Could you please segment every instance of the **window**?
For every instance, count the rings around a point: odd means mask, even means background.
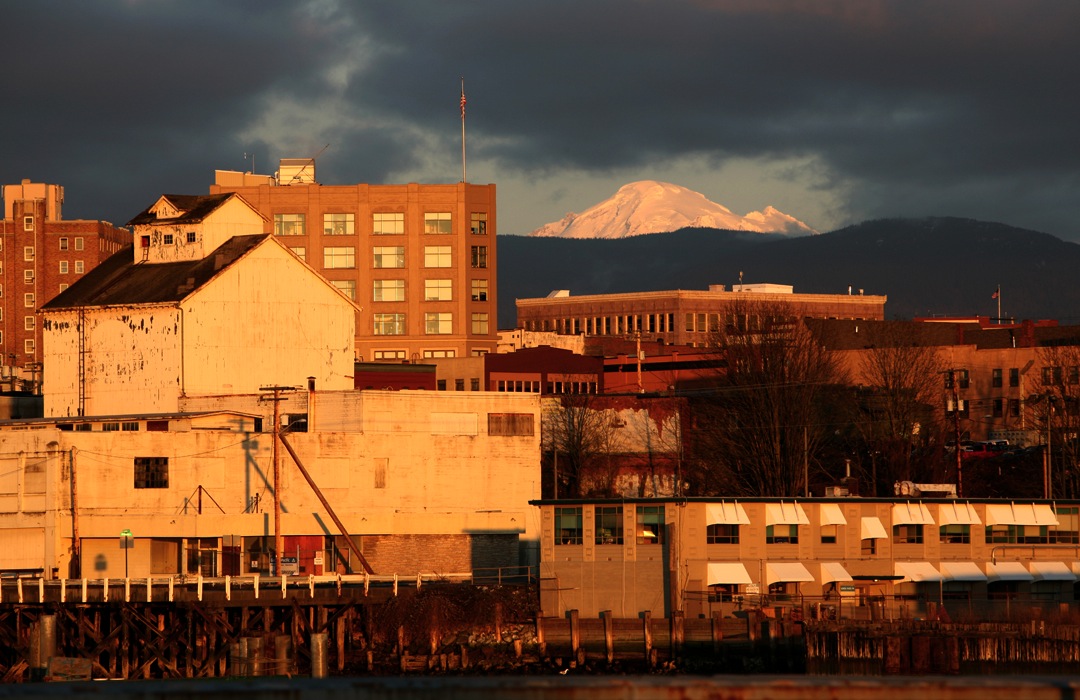
[[[29,308],[34,308],[35,304],[35,295],[32,293],[25,293],[24,296],[24,307]]]
[[[778,525],[770,525],[766,526],[766,544],[797,544],[799,540],[798,531],[798,525],[794,524],[782,524]]]
[[[939,539],[942,544],[970,544],[970,525],[966,524],[948,524],[939,527]]]
[[[30,269],[24,271],[24,284],[33,284],[34,280],[34,270]]]
[[[1002,398],[995,398],[992,402],[992,417],[997,418],[1003,417],[1004,413],[1004,402]]]
[[[66,237],[59,237],[59,251],[65,251],[69,250],[69,239]]]
[[[534,436],[534,415],[529,413],[488,413],[488,434],[494,436]]]
[[[138,489],[159,488],[168,488],[168,457],[134,457],[134,487]]]
[[[664,506],[637,506],[637,544],[641,545],[650,544],[662,544],[664,539]]]
[[[376,247],[373,249],[374,253],[374,268],[405,268],[405,256],[404,247],[398,246],[396,247]]]
[[[427,212],[424,216],[424,234],[448,234],[452,233],[451,213],[447,212]]]
[[[331,283],[344,294],[354,301],[356,300],[356,280],[332,280]]]
[[[923,544],[923,524],[906,524],[904,525],[893,525],[893,538],[895,543],[900,544]]]
[[[75,249],[77,251],[84,251],[84,237],[77,237],[74,239]]]
[[[374,335],[405,335],[405,314],[401,313],[379,313],[374,315]]]
[[[375,350],[373,356],[375,360],[403,360],[407,358],[407,352],[404,350]]]
[[[425,334],[452,334],[452,314],[447,312],[427,312],[425,315]]]
[[[452,280],[448,279],[429,279],[425,281],[425,301],[452,301]]]
[[[84,271],[84,261],[80,260],[75,260],[74,270],[76,274],[82,274]]]
[[[1051,543],[1064,544],[1080,544],[1080,508],[1074,507],[1056,506],[1055,513],[1059,524],[1049,530],[1048,534]]]
[[[487,235],[487,212],[472,212],[470,216],[470,229],[472,234],[477,235]]]
[[[1009,398],[1008,401],[1008,412],[1010,417],[1020,417],[1020,399],[1014,398]]]
[[[34,330],[35,326],[35,316],[24,316],[24,329],[29,331],[30,330]]]
[[[456,356],[455,351],[453,350],[423,350],[423,356],[425,359],[452,358]]]
[[[402,234],[404,231],[404,222],[403,213],[399,212],[377,212],[373,214],[373,235],[387,235]]]
[[[470,379],[470,391],[480,391],[480,379],[475,377]]]
[[[969,378],[968,371],[963,369],[945,371],[944,375],[945,389],[953,389],[954,380],[958,388],[965,389],[969,387]]]
[[[451,267],[451,246],[425,246],[425,267],[430,268],[446,268]]]
[[[556,507],[554,515],[555,521],[555,544],[560,545],[582,545],[583,533],[582,507]]]
[[[876,554],[876,539],[873,538],[861,539],[861,555],[865,556]]]
[[[280,236],[305,235],[305,214],[274,214],[274,234]]]
[[[191,231],[186,233],[186,242],[190,244],[197,242],[197,235],[195,231]]]
[[[1026,525],[992,525],[985,528],[985,539],[988,544],[1045,544],[1049,542],[1050,536],[1048,526]]]
[[[464,378],[456,378],[455,381],[455,391],[464,391]]]
[[[445,391],[447,387],[445,379],[437,379],[437,391]]]
[[[1019,387],[1019,368],[1009,368],[1009,387]]]
[[[837,534],[838,526],[834,524],[822,525],[820,528],[820,540],[822,544],[835,544],[837,541]]]
[[[24,350],[25,354],[34,354],[36,350],[36,345],[35,340],[31,339],[26,339],[24,342]]]
[[[69,270],[69,262],[65,260],[61,260],[63,261],[59,261],[59,274],[68,274]]]
[[[101,428],[103,432],[118,432],[120,429],[120,422],[106,422],[102,424]]]
[[[473,268],[487,268],[487,246],[471,246],[471,264]]]
[[[1041,371],[1042,381],[1043,386],[1048,386],[1052,385],[1057,386],[1062,384],[1062,371],[1060,367],[1043,367]]]
[[[489,332],[488,317],[488,313],[472,313],[472,334],[477,335],[487,335]]]
[[[121,431],[139,431],[139,422],[121,422]]]
[[[24,231],[34,231],[34,216],[24,216]]]
[[[353,235],[355,231],[354,213],[325,213],[323,217],[324,235]]]
[[[373,280],[373,301],[382,302],[394,302],[405,301],[405,280],[378,280]]]
[[[31,246],[25,246],[24,249],[24,261],[34,261],[34,248]]]
[[[174,235],[170,233],[166,233],[168,234],[163,234],[163,244],[168,245],[172,245],[174,242]]]
[[[992,387],[999,388],[1003,386],[1003,372],[1001,368],[996,368],[992,370]]]
[[[66,290],[69,286],[69,285],[65,283],[61,283],[59,286],[59,291],[62,292]]]
[[[302,260],[306,262],[306,247],[290,247],[289,250]]]
[[[595,533],[595,545],[623,545],[623,506],[596,506],[594,515]]]
[[[346,269],[355,268],[355,247],[326,247],[324,250],[324,269]]]
[[[473,279],[471,282],[471,297],[472,301],[487,301],[488,289],[488,279]]]
[[[739,524],[714,524],[707,526],[706,538],[707,544],[739,544]]]

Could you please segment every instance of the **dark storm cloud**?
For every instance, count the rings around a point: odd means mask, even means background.
[[[311,155],[328,140],[334,144],[319,166],[323,181],[378,181],[423,167],[433,145],[452,153],[457,131],[458,76],[466,76],[471,157],[495,162],[500,179],[569,172],[642,168],[688,155],[720,164],[729,157],[813,162],[811,185],[844,204],[852,220],[881,215],[945,214],[994,219],[1080,238],[1075,192],[1080,182],[1080,143],[1075,136],[1080,51],[1071,35],[1080,24],[1080,4],[1048,1],[765,1],[550,0],[542,3],[424,0],[373,2],[132,2],[22,2],[5,9],[5,47],[3,148],[0,175],[5,183],[29,177],[67,186],[67,213],[125,221],[162,191],[205,192],[214,168],[244,168],[242,153],[255,151],[263,173],[270,158]],[[252,142],[252,126],[284,104],[301,109],[340,93],[344,111],[318,132],[283,135],[291,123],[254,131],[268,142]]]

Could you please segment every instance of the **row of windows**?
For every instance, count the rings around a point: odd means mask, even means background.
[[[403,246],[373,247],[372,266],[377,269],[402,269],[406,267],[405,250]],[[356,267],[356,247],[324,247],[323,252],[323,269],[351,269]],[[424,268],[452,268],[452,246],[424,246]],[[472,268],[485,269],[488,265],[488,246],[471,246],[470,251],[470,263]],[[290,250],[307,262],[307,247],[291,247]]]
[[[406,335],[406,313],[377,313],[373,315],[374,321],[374,335],[384,336],[401,335]],[[424,317],[424,333],[428,335],[453,334],[453,314],[449,312],[425,312]],[[471,332],[475,335],[487,335],[489,331],[489,315],[485,313],[471,313]],[[398,359],[394,358],[376,357],[375,359]]]
[[[24,261],[30,262],[35,259],[35,246],[24,246]],[[67,237],[61,237],[58,239],[59,251],[69,251],[71,240]],[[74,237],[74,251],[83,251],[85,248],[85,239],[82,237]]]
[[[660,313],[658,314],[636,314],[602,317],[543,319],[526,320],[523,324],[526,330],[539,331],[553,331],[561,334],[616,335],[638,332],[675,332],[674,313]]]
[[[1076,366],[1062,367],[1051,366],[1041,368],[1041,381],[1044,386],[1059,386],[1080,384],[1080,367]],[[955,381],[957,388],[962,389],[970,388],[970,373],[965,368],[944,373],[945,389],[952,389]],[[991,374],[991,383],[993,388],[1003,388],[1005,380],[1005,368],[993,368]],[[1019,368],[1008,368],[1008,387],[1020,387],[1020,381]]]
[[[598,383],[585,381],[547,382],[545,394],[593,394],[598,393]],[[539,393],[541,389],[541,382],[534,380],[496,380],[496,391],[505,392]]]
[[[1049,528],[1045,526],[995,525],[985,527],[986,542],[992,544],[1080,544],[1080,532],[1076,529]],[[707,526],[706,541],[710,544],[739,544],[740,526],[736,524],[715,524]],[[951,524],[938,527],[939,542],[943,544],[971,544],[971,525]],[[798,526],[793,525],[766,526],[766,544],[797,544],[799,540]],[[898,544],[924,544],[924,524],[907,524],[893,526],[893,541]],[[837,525],[821,526],[821,544],[834,544],[837,540]],[[873,540],[863,540],[864,548],[874,549]]]
[[[323,213],[323,235],[332,236],[355,235],[355,214],[350,212]],[[404,235],[404,212],[375,212],[372,216],[372,234],[377,235]],[[301,236],[307,234],[306,215],[302,213],[282,213],[274,215],[274,233],[280,236]],[[425,212],[424,217],[424,233],[432,235],[444,235],[452,233],[452,216],[450,212]],[[475,235],[487,235],[487,212],[472,212],[470,216],[470,232]]]
[[[34,339],[24,339],[24,354],[34,354],[36,351],[36,343]],[[3,332],[4,331],[0,330],[0,346],[2,346],[4,342],[3,337]]]
[[[624,544],[624,523],[622,506],[595,506],[594,511],[594,523],[595,543],[619,545]],[[664,506],[636,506],[635,539],[638,545],[663,544],[665,535],[664,525]],[[584,538],[582,507],[555,507],[554,512],[555,543],[565,545],[581,545]]]
[[[33,284],[35,280],[35,269],[27,269],[23,270],[24,284]],[[68,274],[71,268],[70,261],[62,260],[58,262],[58,270],[60,275]],[[75,274],[83,274],[85,270],[85,263],[81,260],[76,260],[73,267]],[[3,275],[3,264],[0,260],[0,275]]]
[[[400,302],[406,300],[406,281],[401,279],[373,280],[373,301],[380,302]],[[424,281],[424,301],[453,301],[453,281],[449,279],[429,279]],[[486,301],[488,292],[488,279],[472,279],[471,284],[471,301]]]

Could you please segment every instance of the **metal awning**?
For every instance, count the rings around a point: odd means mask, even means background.
[[[797,525],[809,525],[809,520],[803,508],[797,503],[785,503],[781,502],[766,504],[766,519],[765,523],[767,526],[780,524]]]
[[[722,502],[718,503],[710,503],[706,505],[706,525],[725,524],[735,524],[750,525],[750,520],[743,507],[737,502]]]
[[[833,582],[842,581],[853,581],[852,577],[840,563],[831,562],[827,563],[824,562],[820,564],[821,572],[821,581],[822,585]]]
[[[709,562],[707,565],[707,585],[734,584],[751,584],[752,581],[745,567],[742,563],[734,562]]]
[[[846,525],[847,522],[839,505],[837,504],[824,503],[819,505],[819,517],[820,525]]]
[[[924,503],[909,501],[907,502],[894,504],[892,508],[892,525],[933,525],[934,521],[928,509]]]
[[[1069,566],[1062,562],[1029,562],[1029,569],[1035,581],[1076,581],[1077,577],[1073,572]]]
[[[986,506],[986,525],[1012,525],[1055,526],[1059,524],[1055,514],[1049,505],[1041,504],[1011,504],[991,504]]]
[[[943,562],[938,565],[945,581],[986,581],[988,576],[973,562]]]
[[[954,502],[944,503],[939,505],[938,516],[938,524],[943,526],[956,524],[965,525],[977,525],[982,523],[973,505],[969,503]]]
[[[942,574],[933,566],[927,562],[895,562],[895,573],[902,577],[899,582],[910,581],[918,583],[923,582],[941,582],[943,579]]]
[[[765,566],[766,582],[767,585],[774,583],[785,582],[803,582],[814,581],[814,577],[802,563],[796,562],[766,562]]]
[[[870,516],[865,516],[861,518],[861,539],[888,539],[888,535],[884,527],[879,518]]]
[[[986,563],[987,575],[989,582],[1000,581],[1032,581],[1034,578],[1030,572],[1019,562]]]

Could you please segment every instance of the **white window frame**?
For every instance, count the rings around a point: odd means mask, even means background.
[[[405,293],[405,280],[401,279],[375,279],[373,282],[373,301],[378,302],[402,302],[406,300]]]
[[[452,234],[452,216],[451,212],[425,212],[424,217],[424,233],[434,235],[447,235]]]
[[[355,247],[351,246],[344,246],[340,247],[324,247],[323,252],[323,265],[324,269],[353,269],[356,267],[355,262]]]
[[[401,335],[405,335],[406,331],[406,319],[404,313],[377,313],[373,315],[374,328],[373,333],[378,336]]]
[[[452,246],[424,246],[424,254],[425,268],[448,268],[452,267]]]
[[[425,312],[425,335],[447,335],[453,333],[453,314],[450,312]]]
[[[330,212],[323,214],[323,234],[326,236],[342,236],[355,234],[355,215],[351,212]]]
[[[373,247],[373,267],[377,269],[401,269],[405,268],[405,250],[404,246]],[[386,264],[388,262],[393,264]]]
[[[440,278],[438,279],[425,279],[425,301],[453,301],[453,279]]]
[[[403,212],[373,212],[373,235],[400,235],[404,233],[404,216]]]

